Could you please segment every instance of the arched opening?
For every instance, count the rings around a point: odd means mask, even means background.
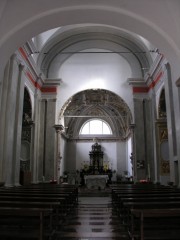
[[[65,127],[64,133],[67,138],[66,149],[68,149],[65,162],[66,162],[66,168],[69,169],[69,172],[73,172],[73,168],[79,171],[85,168],[86,172],[92,162],[89,156],[89,152],[94,139],[97,139],[102,148],[103,154],[103,162],[106,166],[107,170],[116,171],[116,175],[123,176],[125,179],[125,175],[132,176],[132,167],[129,156],[132,150],[132,134],[131,132],[132,116],[130,109],[123,99],[116,94],[108,90],[102,89],[89,89],[78,93],[73,96],[65,103],[60,112],[59,116],[60,122],[63,118],[63,123]],[[93,125],[89,125],[94,123],[99,124],[97,131]],[[103,127],[109,131],[107,132],[103,132]]]
[[[31,154],[32,136],[32,105],[30,95],[27,88],[25,86],[24,91],[23,107],[22,124],[21,143],[20,163],[20,184],[22,185],[26,185],[31,183],[31,172],[32,158]]]
[[[92,120],[88,120],[81,128],[79,134],[82,135],[108,135],[112,134],[112,131],[110,127],[107,122],[104,121],[99,119],[90,119]]]
[[[176,43],[168,32],[165,32],[164,28],[153,22],[154,19],[148,16],[139,16],[137,8],[135,14],[130,8],[128,10],[119,6],[99,5],[99,7],[92,5],[81,5],[80,2],[78,6],[62,6],[55,9],[54,5],[49,8],[39,9],[38,7],[35,12],[32,12],[23,24],[20,23],[23,16],[19,16],[16,26],[13,31],[7,27],[7,32],[1,42],[2,57],[4,56],[1,67],[6,60],[14,50],[15,46],[20,45],[28,39],[33,38],[17,50],[17,65],[22,61],[26,67],[23,71],[23,76],[30,90],[30,87],[34,95],[33,104],[37,106],[35,116],[41,122],[35,131],[36,139],[38,143],[36,151],[41,148],[42,151],[51,145],[51,149],[47,158],[42,159],[41,153],[35,154],[36,159],[42,160],[42,166],[37,164],[38,168],[49,169],[49,166],[43,166],[51,163],[55,170],[54,153],[55,143],[53,146],[54,136],[51,128],[55,122],[64,122],[68,141],[78,139],[78,132],[84,121],[88,119],[65,115],[59,121],[57,110],[62,108],[64,103],[78,92],[90,89],[107,89],[121,97],[126,102],[131,114],[118,115],[120,105],[114,105],[111,109],[104,105],[103,109],[97,105],[83,111],[77,106],[77,110],[84,114],[85,118],[89,110],[90,116],[94,113],[102,114],[104,118],[112,128],[113,138],[117,137],[121,141],[127,141],[132,134],[129,125],[139,121],[134,132],[136,139],[140,139],[140,145],[143,146],[145,141],[144,151],[141,154],[137,147],[136,155],[139,155],[137,161],[137,166],[141,166],[139,172],[142,173],[139,177],[143,179],[148,171],[148,165],[144,163],[147,156],[152,157],[153,153],[152,149],[148,148],[147,142],[152,141],[150,134],[145,134],[142,139],[140,135],[142,126],[144,134],[150,125],[147,119],[151,119],[151,106],[144,98],[141,106],[142,94],[146,94],[145,98],[151,97],[151,91],[162,76],[158,74],[157,66],[163,64],[162,60],[164,57],[160,50],[167,55],[169,61],[176,60],[178,53],[178,49]],[[91,65],[90,64],[94,59],[101,64],[103,57],[106,68],[103,66],[105,80],[99,77],[97,73],[102,73],[102,71],[94,71],[94,75],[98,77],[92,81],[84,77]],[[116,68],[109,72],[109,59],[114,63],[116,58]],[[52,28],[53,26],[58,28],[54,30],[39,34],[41,32]],[[12,66],[14,73],[16,69],[15,62],[12,61]],[[42,129],[46,121],[45,114],[47,119],[47,129]],[[84,21],[82,11],[88,13]],[[85,63],[85,57],[88,68],[84,68],[82,62]],[[112,118],[107,119],[110,112],[114,114]],[[78,70],[76,66],[78,62],[82,61]],[[178,69],[172,72],[174,76],[178,73]],[[43,142],[43,134],[48,138]],[[107,79],[113,80],[112,85]],[[48,174],[48,178],[55,173]],[[48,144],[49,138],[53,140]],[[147,154],[147,149],[152,154]],[[111,21],[107,17],[112,16]],[[56,24],[60,21],[60,27]],[[36,40],[39,45],[34,44]],[[138,111],[144,114],[137,114]],[[111,64],[112,69],[115,64]],[[118,71],[117,66],[121,66]],[[9,94],[10,98],[14,95]],[[80,78],[81,82],[77,83]],[[123,158],[120,153],[120,158]]]
[[[178,22],[180,18],[178,1],[133,1],[129,0],[111,1],[81,1],[51,1],[47,0],[31,1],[5,1],[0,1],[0,61],[0,171],[0,181],[5,182],[6,187],[19,186],[19,170],[24,173],[29,172],[33,177],[27,182],[40,183],[44,187],[44,181],[48,183],[59,183],[59,179],[64,179],[64,175],[68,175],[67,183],[74,184],[80,184],[76,177],[82,170],[86,173],[91,174],[92,180],[96,174],[105,180],[108,174],[116,173],[113,182],[129,183],[131,174],[135,183],[142,182],[180,185],[179,175],[180,171],[180,126],[179,122],[180,114],[180,93],[179,89],[180,64],[180,51]],[[91,228],[91,233],[87,232],[78,237],[89,237],[97,233],[98,237],[112,237],[121,235],[119,229],[123,231],[122,238],[129,238],[124,231],[124,226],[120,226],[117,232],[115,228]],[[53,222],[53,238],[65,238],[77,236],[82,229],[89,230],[89,226],[81,228],[72,229],[62,226],[59,221],[55,227]],[[62,215],[67,217],[68,210],[74,204],[69,194],[61,203]],[[49,217],[49,204],[58,207],[54,199],[45,199],[43,194],[43,204]],[[106,227],[107,217],[111,208],[109,203],[103,206],[105,210],[101,215]],[[89,214],[92,209],[97,212],[97,208],[82,206]],[[172,237],[172,231],[168,228],[166,232],[162,231],[162,239],[169,232]],[[159,221],[165,213],[154,208],[154,213],[162,214]],[[95,121],[100,124],[98,128],[90,126]],[[153,232],[147,232],[148,236],[157,232],[156,226]],[[40,209],[40,203],[31,203],[33,208],[36,204]],[[82,214],[81,206],[78,206],[78,213]],[[104,128],[112,130],[104,133]],[[79,134],[83,126],[83,134]],[[148,184],[148,192],[152,185]],[[113,223],[111,214],[109,219]],[[54,189],[51,184],[49,189]],[[27,227],[31,231],[33,227]],[[24,100],[24,111],[22,104]],[[59,191],[61,187],[57,186]]]

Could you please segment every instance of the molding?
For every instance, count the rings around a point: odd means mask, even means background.
[[[26,46],[29,48],[30,52],[30,54],[32,54],[37,51],[37,50],[31,38],[30,40],[26,42]]]
[[[129,83],[129,84],[133,86],[132,88],[133,90],[133,94],[139,94],[144,93],[142,94],[148,93],[151,89],[155,88],[155,87],[157,84],[162,78],[164,74],[164,73],[161,68],[161,71],[159,72],[158,73],[154,79],[149,75],[149,80],[148,78],[149,83],[148,85],[141,79],[136,79],[136,77],[134,82],[133,79],[133,78],[128,79]]]
[[[158,54],[156,58],[151,66],[149,70],[146,74],[144,80],[145,78],[145,82],[148,83],[149,78],[154,76],[155,74],[156,73],[160,70],[163,64],[162,64],[164,60],[164,56],[162,54]]]
[[[41,100],[39,101],[44,102],[56,102],[57,99],[55,98],[49,98],[51,99],[47,98],[41,98]]]
[[[53,126],[55,128],[56,132],[60,132],[58,131],[63,132],[65,128],[64,127],[62,124],[57,124]]]
[[[28,64],[28,66],[35,76],[38,77],[41,73],[37,67],[35,62],[32,56],[33,52],[34,52],[32,44],[29,43],[31,42],[26,42],[23,46],[19,48],[19,52],[20,52],[24,59]],[[43,79],[42,81],[44,82]]]
[[[128,78],[129,85],[132,85],[133,87],[133,94],[143,94],[147,93],[156,86],[158,82],[162,79],[164,72],[163,68],[162,68],[167,62],[163,55],[162,54],[158,54],[148,73],[147,72],[144,79],[140,78]]]
[[[58,86],[62,83],[62,79],[59,78],[55,79],[48,78],[44,79],[44,86]]]
[[[127,140],[128,139],[123,140],[125,139],[117,138],[118,137],[112,138],[108,138],[110,139],[106,138],[99,138],[98,136],[98,139],[99,143],[104,142],[126,142]],[[83,139],[77,138],[69,138],[68,141],[77,142],[90,142],[94,143],[93,139],[95,138],[90,137],[88,138],[81,138]]]
[[[147,85],[144,80],[144,78],[128,78],[127,80],[129,84],[130,85],[135,86],[139,87],[137,86],[143,87],[147,87]]]
[[[52,93],[46,92],[42,93],[41,91],[41,98],[44,99],[48,100],[52,100],[56,99],[57,93]]]
[[[26,70],[24,71],[26,76],[30,81],[35,88],[39,89],[42,93],[43,94],[49,94],[49,98],[51,94],[57,94],[57,86],[59,86],[61,82],[61,79],[43,79],[42,77],[42,73],[39,73],[39,72],[36,67],[34,60],[31,55],[32,53],[32,48],[30,44],[28,43],[26,43],[22,48],[21,46],[17,52],[19,56],[22,60],[26,66]]]

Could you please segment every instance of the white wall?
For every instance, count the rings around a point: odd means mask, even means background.
[[[126,163],[127,161],[127,167],[128,175],[131,176],[132,176],[132,166],[130,157],[132,152],[132,139],[130,138],[127,142],[127,152],[126,159],[127,157]]]
[[[119,174],[124,175],[124,171],[127,171],[128,167],[127,169],[127,142],[117,142],[117,175]]]
[[[58,59],[55,59],[53,64],[51,68],[49,77],[57,78],[61,78],[62,80],[58,96],[57,107],[57,112],[57,118],[58,117],[60,110],[64,103],[72,96],[78,92],[88,89],[96,88],[107,89],[115,93],[121,97],[129,106],[133,113],[133,106],[132,91],[131,86],[128,86],[127,79],[131,77],[131,69],[129,63],[123,58],[117,54],[88,54],[82,53],[84,54],[75,54],[66,61],[64,63],[60,69]]]
[[[90,161],[89,154],[90,150],[91,152],[91,146],[95,143],[91,142],[77,142],[76,145],[76,169],[73,170],[79,170],[85,165],[83,164],[88,164],[88,166]],[[109,163],[109,168],[112,168],[112,170],[116,170],[117,168],[117,158],[116,143],[114,142],[103,142],[99,144],[102,146],[102,151],[104,152],[104,156],[103,159],[104,163]],[[74,158],[73,154],[71,157]],[[73,161],[72,159],[71,162]]]
[[[41,51],[41,49],[42,49],[44,45],[49,39],[59,28],[54,28],[56,29],[52,29],[45,32],[39,34],[33,38],[32,39],[32,40],[34,43],[36,47],[37,51]]]
[[[67,142],[66,155],[64,163],[65,163],[65,167],[64,165],[65,170],[69,171],[70,172],[74,172],[76,169],[76,143],[74,142]]]
[[[94,142],[77,142],[76,145],[76,169],[79,170],[82,168],[85,163],[87,163],[89,165],[90,158],[89,157],[89,151],[91,151],[91,147],[93,143]]]

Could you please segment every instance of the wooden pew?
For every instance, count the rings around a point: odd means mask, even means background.
[[[0,207],[0,218],[2,218],[6,216],[11,217],[21,217],[25,218],[30,217],[34,217],[39,219],[39,224],[37,228],[38,232],[37,236],[34,236],[34,232],[31,231],[32,234],[33,232],[33,237],[37,237],[38,240],[43,240],[44,238],[44,218],[46,217],[50,217],[51,219],[51,215],[53,210],[51,208],[35,207],[36,208],[29,207],[31,208],[25,207],[17,207],[11,206],[13,207],[8,206],[6,207]],[[24,234],[23,237],[22,234],[23,229],[22,228],[20,229],[21,233],[16,236],[15,233],[17,233],[17,228],[16,228],[13,236],[15,240],[16,239],[20,239],[20,237],[21,237],[25,238]],[[8,228],[4,230],[6,231],[2,233],[2,229],[0,232],[0,236],[3,237],[4,235],[7,237],[9,237],[9,230]],[[28,233],[26,228],[26,237]],[[13,233],[11,232],[10,234],[12,235]]]
[[[41,215],[45,213],[45,209],[50,209],[52,212],[51,218],[52,220],[54,215],[62,218],[63,212],[67,214],[68,208],[77,203],[78,199],[78,191],[77,187],[71,186],[60,187],[53,185],[42,185],[34,185],[26,187],[20,187],[6,188],[4,187],[0,188],[0,205],[2,209],[2,213],[5,216],[13,217],[17,218],[18,216],[17,209],[24,209],[18,211],[22,211],[22,217],[26,219],[30,216],[30,210],[25,209],[35,209],[39,209],[39,211],[44,208],[44,212],[41,211]],[[5,211],[9,208],[16,209],[12,211],[13,215],[9,215],[9,211]],[[37,219],[37,212],[35,215],[35,210],[33,210],[34,214],[33,213],[33,218]],[[59,223],[59,218],[56,218],[55,222]],[[41,238],[39,237],[38,239],[42,239],[42,230],[41,232]],[[0,226],[3,222],[0,219]],[[20,233],[19,238],[23,235]],[[17,225],[16,221],[14,225]],[[6,226],[8,227],[8,222]],[[55,227],[53,224],[53,228]],[[1,237],[1,230],[0,235]]]
[[[158,219],[162,225],[164,222],[163,217],[171,218],[171,220],[176,220],[176,217],[180,223],[180,213],[179,215],[180,207],[180,190],[175,188],[166,187],[142,186],[139,187],[131,185],[126,187],[125,186],[115,187],[112,190],[112,198],[113,204],[119,211],[120,216],[123,217],[123,221],[127,224],[131,237],[131,239],[138,239],[137,236],[144,240],[144,219],[151,219],[154,224],[154,219]],[[168,234],[164,234],[159,228],[159,232],[161,232],[161,236],[158,238],[163,240],[166,239],[170,240],[173,233],[169,231]],[[134,218],[141,227],[137,235],[133,228],[134,228]],[[178,229],[176,228],[172,239],[179,239],[180,230],[179,232],[179,226]],[[157,234],[153,235],[149,233],[149,239],[158,239]],[[177,214],[171,214],[171,209],[173,208],[179,209],[178,210]],[[151,230],[154,230],[154,226],[150,221],[148,227],[151,227]],[[157,226],[155,230],[157,231],[159,226]],[[141,222],[143,218],[143,225]],[[151,216],[151,210],[153,214]],[[171,223],[169,226],[172,227]],[[147,227],[147,223],[145,226]]]
[[[53,209],[53,215],[55,219],[54,220],[55,224],[52,225],[54,226],[61,225],[64,220],[64,216],[65,217],[67,213],[66,208],[67,210],[66,202],[66,198],[48,197],[34,197],[14,196],[13,198],[10,196],[0,196],[0,206],[8,205],[8,206],[12,205],[16,206],[17,205],[24,206],[34,207],[34,205],[39,206],[41,206],[51,208]]]
[[[49,185],[44,185],[46,186],[37,185],[39,186],[34,186],[26,188],[24,187],[17,187],[11,188],[10,192],[9,189],[6,188],[0,189],[0,195],[2,195],[5,193],[13,192],[15,194],[23,192],[25,194],[45,194],[61,194],[64,196],[68,196],[68,202],[71,202],[71,204],[77,204],[78,200],[78,191],[77,187],[56,187]]]
[[[180,223],[180,208],[172,208],[174,209],[168,208],[169,209],[164,208],[166,209],[131,209],[131,216],[132,220],[131,231],[130,236],[131,234],[131,239],[138,239],[142,240],[146,239],[145,230],[144,232],[145,219],[150,218],[151,218],[151,221],[155,221],[155,223],[159,223],[160,224],[162,218],[166,218],[168,221],[165,225],[161,231],[156,228],[154,229],[153,230],[152,225],[148,234],[148,238],[155,239],[161,239],[163,240],[168,239],[166,240],[175,239],[179,239],[180,230],[178,225],[174,227],[172,224],[172,220],[179,221],[179,225]],[[139,230],[138,233],[135,229],[135,219],[137,220],[138,219]],[[160,221],[156,221],[160,219]]]
[[[154,191],[150,190],[145,190],[141,191],[137,190],[134,190],[130,191],[114,192],[114,195],[112,197],[112,205],[113,203],[114,207],[119,208],[119,203],[121,203],[121,198],[130,197],[135,197],[139,198],[148,197],[155,196],[153,197],[158,197],[162,196],[163,197],[167,197],[180,196],[180,191],[178,190],[171,191],[167,190]]]

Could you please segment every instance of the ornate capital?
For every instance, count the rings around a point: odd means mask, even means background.
[[[54,125],[54,127],[57,133],[59,132],[63,132],[64,130],[64,126],[60,124],[56,124],[58,125]]]

